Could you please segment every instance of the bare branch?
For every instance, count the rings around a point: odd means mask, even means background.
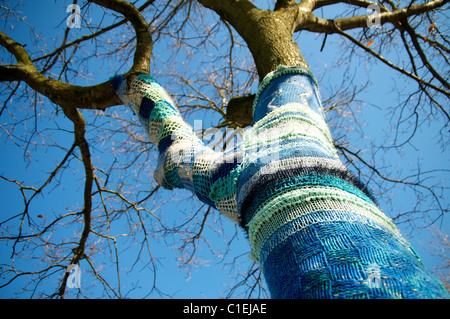
[[[448,97],[450,97],[450,92],[445,90],[429,82],[424,80],[416,75],[394,64],[379,54],[357,40],[349,34],[341,30],[336,24],[336,29],[338,33],[342,35],[358,46],[390,67],[411,78],[421,84],[431,88],[443,94]],[[450,116],[444,108],[440,108],[443,113],[450,122]]]
[[[450,89],[450,85],[432,66],[428,60],[426,56],[417,39],[417,35],[413,28],[410,26],[406,19],[405,20],[401,22],[401,26],[404,28],[411,38],[412,41],[414,46],[422,61],[424,66],[425,66],[439,82],[448,89]]]
[[[354,16],[346,18],[342,18],[333,20],[329,20],[317,17],[311,12],[306,11],[305,14],[307,16],[297,20],[297,23],[295,27],[295,31],[307,30],[313,32],[328,33],[338,33],[339,29],[343,31],[358,28],[362,28],[367,27],[368,15]],[[445,0],[435,0],[421,4],[410,6],[392,11],[386,11],[382,12],[377,16],[380,20],[380,24],[390,23],[394,24],[411,16],[418,15],[443,6],[447,3]],[[367,3],[365,2],[357,4],[360,5]]]
[[[0,32],[0,44],[16,57],[18,64],[12,66],[8,65],[0,66],[0,81],[17,81],[22,80],[26,82],[31,88],[47,97],[56,104],[74,108],[101,109],[121,104],[120,100],[117,96],[109,81],[92,86],[83,87],[66,83],[46,77],[36,69],[30,57],[22,45],[12,39],[3,32]],[[99,0],[94,2],[123,14],[132,24],[136,33],[137,42],[133,65],[129,71],[124,75],[127,76],[138,73],[149,73],[152,48],[152,41],[149,26],[138,9],[128,2],[123,0],[107,1]],[[143,6],[147,6],[154,1],[150,1]]]
[[[84,87],[65,83],[60,81],[45,77],[34,66],[28,54],[22,46],[2,32],[0,32],[0,44],[13,54],[19,62],[15,65],[4,65],[0,66],[0,81],[25,81],[31,88],[47,97],[56,104],[76,108],[102,109],[122,103],[116,95],[109,81],[97,85]]]
[[[94,168],[92,162],[88,143],[85,137],[86,130],[85,129],[85,122],[80,112],[74,109],[69,109],[63,108],[65,115],[74,123],[75,139],[75,143],[81,151],[82,159],[85,171],[84,202],[82,213],[84,220],[84,227],[78,245],[74,250],[74,255],[71,261],[71,264],[77,264],[85,255],[85,248],[88,237],[91,230],[92,193],[92,188],[94,180]],[[63,298],[69,273],[66,272],[58,293],[61,298]]]

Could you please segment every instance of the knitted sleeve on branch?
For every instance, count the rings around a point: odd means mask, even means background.
[[[158,165],[154,175],[157,182],[165,188],[169,189],[176,188],[183,188],[191,190],[200,200],[217,209],[234,221],[238,222],[235,187],[238,173],[237,165],[241,156],[240,146],[227,152],[215,152],[205,145],[196,135],[191,126],[184,121],[174,103],[165,90],[151,76],[142,74],[133,79],[129,88],[126,80],[121,76],[116,76],[111,79],[111,83],[124,104],[130,107],[138,117],[148,135],[151,142],[158,147],[159,153]]]

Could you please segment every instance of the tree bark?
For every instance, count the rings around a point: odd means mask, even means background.
[[[232,25],[246,43],[253,57],[260,80],[260,81],[270,72],[274,71],[279,65],[294,66],[299,66],[307,68],[307,64],[302,55],[297,44],[292,38],[293,30],[293,24],[298,13],[298,8],[294,6],[288,8],[282,7],[278,10],[274,11],[270,10],[264,11],[257,8],[249,1],[228,1],[199,0],[204,6],[213,10]]]
[[[115,93],[109,81],[94,85],[85,87],[62,82],[45,76],[36,68],[24,47],[8,36],[4,32],[0,32],[0,44],[16,57],[17,64],[13,65],[0,65],[0,81],[16,81],[23,80],[34,90],[49,98],[53,103],[74,109],[78,108],[89,109],[105,109],[112,106],[119,105],[121,102]],[[107,1],[101,0],[94,0],[98,5],[108,8],[124,15],[125,18],[131,22],[136,34],[136,47],[132,66],[126,75],[131,77],[138,74],[150,74],[150,62],[153,44],[149,25],[139,11],[143,9],[154,1],[149,1],[138,9],[132,4],[124,0]]]

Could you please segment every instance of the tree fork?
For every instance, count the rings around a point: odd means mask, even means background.
[[[280,7],[279,10],[273,11],[270,10],[264,11],[257,8],[249,1],[223,1],[201,0],[199,2],[209,9],[213,10],[225,20],[228,21],[245,41],[253,57],[260,80],[260,81],[270,72],[274,71],[279,65],[308,67],[306,62],[303,57],[298,46],[292,37],[294,30],[294,24],[300,12],[298,7],[289,3]]]
[[[257,8],[248,1],[238,1],[234,2],[226,1],[217,1],[199,0],[207,8],[214,10],[218,14],[226,21],[230,23],[245,41],[253,57],[259,77],[260,83],[269,72],[276,70],[279,65],[292,66],[300,66],[308,70],[308,65],[303,57],[297,44],[292,37],[295,27],[295,23],[299,22],[299,15],[304,14],[295,3],[295,1],[278,1],[275,7],[275,11],[264,11]],[[227,105],[227,116],[230,121],[235,123],[231,126],[247,127],[253,123],[252,114],[252,106],[255,94],[247,96],[232,98]]]

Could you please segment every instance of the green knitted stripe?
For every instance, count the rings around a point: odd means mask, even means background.
[[[323,167],[327,167],[328,169],[345,171],[347,169],[338,158],[334,159],[329,159],[320,157],[312,156],[306,156],[304,157],[292,157],[284,159],[278,160],[274,160],[266,164],[258,173],[254,174],[251,178],[244,182],[241,188],[240,193],[241,198],[245,198],[248,196],[248,192],[252,189],[252,185],[255,185],[260,180],[261,176],[275,171],[278,172],[282,172],[291,169],[297,169],[302,168],[305,173],[311,172],[310,167],[316,167],[319,162]],[[248,164],[245,160],[243,166]]]
[[[317,129],[324,137],[328,142],[328,143],[332,144],[332,139],[331,135],[327,126],[322,127],[315,122],[311,120],[307,117],[296,114],[298,115],[294,115],[284,116],[274,120],[260,127],[255,131],[258,133],[261,131],[270,129],[271,128],[278,128],[284,124],[284,123],[288,124],[294,129],[291,124],[297,122],[301,125],[302,123],[306,123]]]
[[[380,223],[392,231],[397,231],[395,226],[389,218],[374,205],[355,195],[334,187],[315,185],[317,186],[302,186],[292,189],[292,193],[289,189],[272,198],[258,208],[252,219],[249,223],[249,228],[252,227],[255,232],[261,224],[271,218],[272,211],[282,210],[282,207],[286,206],[286,207],[298,204],[301,205],[307,202],[315,200],[328,199],[336,200],[345,203],[352,203],[364,210],[368,210],[368,214],[381,221]],[[296,204],[292,203],[291,199],[294,199],[295,196]]]
[[[145,83],[146,83],[154,87],[162,89],[162,87],[153,77],[142,74],[141,74],[137,76],[137,78]]]
[[[240,220],[239,221],[240,215],[237,209],[236,200],[236,194],[232,194],[231,196],[222,198],[215,201],[216,206],[218,210],[233,221],[239,224]]]
[[[375,206],[354,195],[336,188],[320,186],[314,186],[312,187],[303,187],[291,189],[281,193],[269,200],[258,208],[252,219],[248,224],[249,234],[249,238],[252,249],[252,256],[257,260],[262,246],[273,232],[290,221],[300,216],[313,212],[324,210],[351,211],[357,214],[368,218],[377,224],[395,234],[399,235],[397,228],[390,219]]]
[[[166,121],[175,121],[181,117],[177,114],[168,114],[171,112],[168,112],[168,113],[159,119],[158,120],[154,119],[149,121],[148,125],[149,135],[151,142],[156,145],[160,142],[161,138],[159,138],[161,131],[162,127]],[[155,111],[155,108],[152,112],[152,115]],[[156,112],[158,113],[158,109]]]
[[[190,126],[186,124],[182,118],[178,116],[172,116],[163,121],[158,136],[158,142],[164,138],[168,136],[173,136],[177,139],[184,139],[188,140],[193,141],[198,139],[195,133]]]
[[[180,115],[176,109],[167,107],[167,105],[162,100],[155,103],[155,106],[150,115],[149,120],[150,121],[159,121],[167,118],[171,116],[180,116]]]
[[[306,105],[301,104],[297,103],[289,103],[278,107],[252,126],[252,130],[256,130],[268,124],[272,121],[276,120],[283,117],[287,113],[300,113],[304,115],[311,120],[315,122],[315,124],[321,127],[326,128],[328,127],[322,116],[318,114],[312,110]]]
[[[139,76],[134,79],[131,85],[130,91],[131,95],[135,95],[136,97],[140,97],[144,96],[156,103],[159,101],[165,101],[172,105],[173,105],[172,99],[167,93],[164,88],[160,85],[152,78],[139,75]],[[136,105],[140,105],[140,101],[135,101]]]
[[[266,187],[256,194],[247,210],[250,214],[246,214],[246,220],[250,220],[252,216],[251,212],[256,212],[258,207],[265,204],[265,202],[270,201],[274,196],[280,192],[283,192],[294,187],[300,188],[306,186],[324,186],[336,188],[352,194],[364,200],[370,204],[375,205],[371,199],[362,191],[358,188],[350,184],[339,178],[329,175],[321,175],[314,173],[309,173],[309,174],[290,177],[272,182]]]
[[[173,187],[180,187],[181,185],[180,176],[179,178],[178,170],[178,166],[175,167],[169,170],[165,171],[165,175],[164,178],[167,184],[172,186]]]
[[[244,136],[244,141],[246,149],[263,146],[266,149],[270,150],[269,143],[276,143],[284,139],[288,139],[298,137],[305,137],[316,141],[325,146],[329,152],[337,157],[337,152],[333,144],[331,135],[327,125],[321,116],[306,106],[299,104],[291,103],[280,107],[274,110],[253,126],[249,133]],[[288,116],[283,115],[287,113],[293,113]],[[297,125],[296,120],[299,125]]]
[[[249,138],[245,139],[245,143],[246,151],[252,151],[252,149],[259,148],[269,152],[280,151],[272,148],[276,146],[276,145],[281,143],[284,140],[291,140],[290,147],[301,147],[308,143],[308,140],[312,140],[316,141],[326,148],[330,154],[334,155],[336,154],[336,150],[331,143],[324,143],[323,138],[319,136],[322,132],[318,130],[311,129],[306,133],[299,131],[288,132],[282,135],[267,135],[263,134],[258,136],[253,136]],[[295,143],[296,138],[300,139]],[[262,154],[260,151],[257,153]]]
[[[193,185],[196,192],[199,193],[205,197],[208,197],[210,189],[210,176],[206,175],[193,174]]]
[[[209,196],[213,201],[217,201],[231,196],[236,193],[236,183],[242,169],[242,165],[238,165],[237,167],[232,170],[229,174],[219,179],[212,185],[211,190]]]

